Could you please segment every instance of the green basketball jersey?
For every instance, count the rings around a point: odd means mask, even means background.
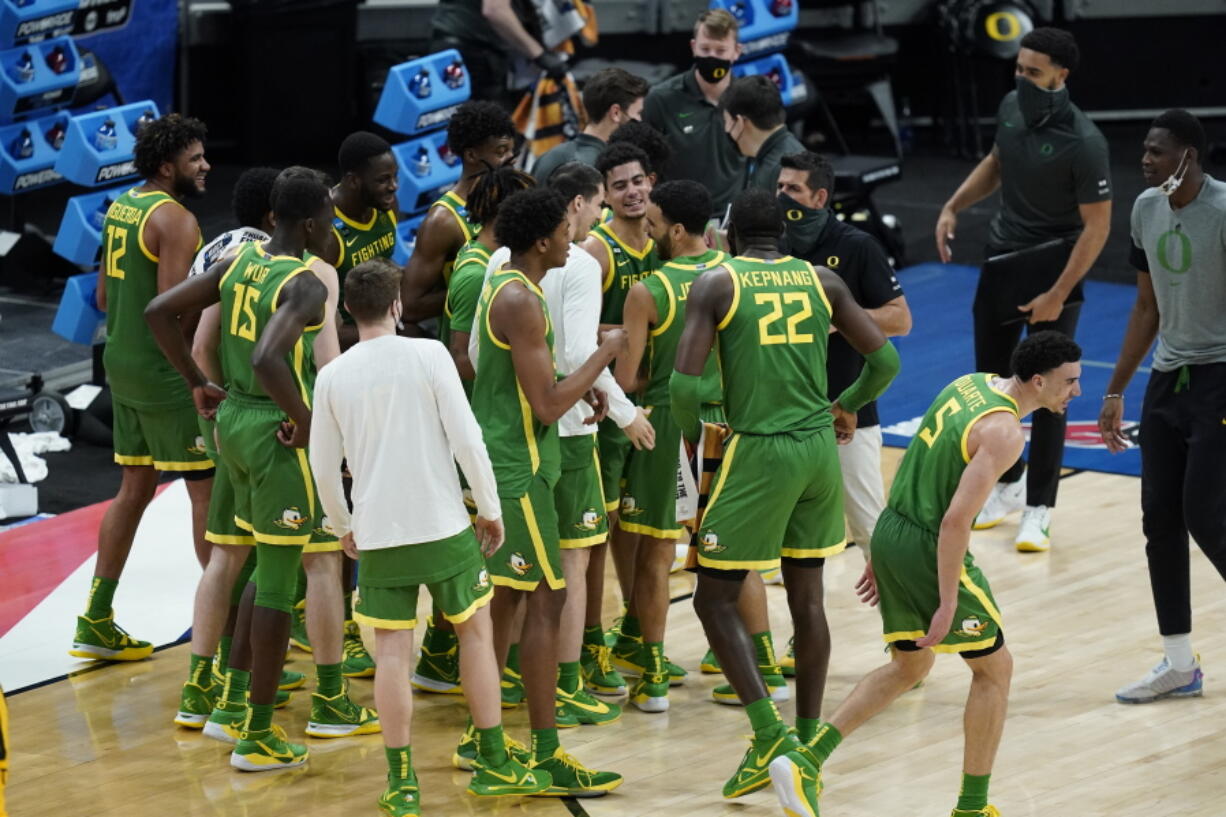
[[[344,308],[344,283],[348,271],[365,261],[378,257],[391,258],[395,249],[397,220],[394,211],[375,209],[369,221],[363,224],[350,219],[338,208],[334,208],[333,230],[336,235],[339,246],[339,259],[335,267],[337,272],[340,292],[338,307],[343,323],[353,324],[354,320]]]
[[[302,259],[289,256],[269,255],[260,242],[250,242],[241,249],[219,282],[221,319],[221,330],[218,354],[228,392],[243,399],[272,401],[258,381],[251,363],[252,354],[262,333],[275,312],[281,291],[290,280],[303,273],[312,274]],[[316,372],[313,357],[313,342],[323,323],[307,327],[286,359],[294,374],[306,406],[310,406]]]
[[[623,320],[624,303],[630,289],[634,284],[659,268],[660,264],[653,240],[649,238],[642,251],[634,251],[614,232],[610,222],[598,224],[590,233],[602,242],[607,255],[607,270],[602,285],[604,295],[600,321],[605,324],[621,324]]]
[[[685,311],[690,288],[694,280],[705,270],[714,268],[726,260],[725,252],[711,250],[699,256],[679,257],[664,264],[661,268],[641,280],[655,302],[657,320],[648,337],[648,381],[641,401],[643,405],[669,405],[669,380],[674,369],[677,347],[684,328]],[[722,385],[714,351],[708,358],[702,377],[702,403],[719,403],[722,399]]]
[[[466,201],[453,190],[446,193],[432,204],[430,209],[440,207],[451,213],[464,238],[465,243],[472,241],[481,230],[482,226],[471,221],[467,210]],[[449,282],[453,269],[457,266],[458,254],[456,259],[450,259],[444,264],[443,273],[444,282]]]
[[[769,260],[740,256],[725,262],[733,284],[733,298],[727,313],[718,324],[718,355],[724,383],[724,404],[728,424],[738,433],[761,435],[814,430],[833,424],[827,394],[826,358],[832,308],[812,264],[789,256]]]
[[[891,489],[888,504],[893,510],[924,529],[936,534],[969,460],[968,440],[971,429],[980,418],[995,412],[1008,412],[1018,417],[1018,405],[1012,397],[992,387],[993,374],[973,373],[958,378],[942,390],[925,413],[918,432],[907,447]]]
[[[439,322],[439,340],[448,348],[453,331],[470,331],[476,308],[476,303],[482,288],[491,250],[473,238],[464,245],[456,257],[453,270],[447,282],[447,294],[444,306],[444,319]],[[459,326],[470,327],[461,330]]]
[[[190,390],[161,352],[144,318],[144,310],[158,293],[158,258],[145,245],[142,231],[153,212],[163,205],[181,206],[172,196],[160,191],[140,192],[134,187],[120,196],[108,209],[103,228],[103,247],[102,276],[107,300],[106,321],[107,340],[103,360],[114,401],[139,409],[158,409],[192,404]]]
[[[534,414],[520,385],[513,366],[510,346],[494,336],[489,321],[489,310],[503,287],[518,281],[539,298],[546,324],[545,340],[552,352],[553,334],[547,305],[541,290],[520,271],[500,268],[491,275],[478,302],[475,326],[478,332],[477,373],[471,397],[472,410],[482,429],[484,441],[492,462],[500,496],[512,499],[526,494],[537,473],[554,480],[560,473],[561,455],[556,425],[543,425]]]

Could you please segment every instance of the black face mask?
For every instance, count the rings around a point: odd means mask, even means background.
[[[803,206],[786,194],[779,194],[778,199],[785,216],[785,231],[784,242],[786,251],[802,259],[811,252],[816,245],[831,215],[828,208],[817,209]]]
[[[1068,90],[1066,86],[1054,91],[1042,88],[1022,76],[1016,76],[1017,100],[1026,128],[1036,129],[1059,117],[1067,110],[1070,103]]]
[[[709,56],[695,57],[694,63],[695,68],[702,79],[711,84],[716,84],[728,76],[732,64],[732,60]]]

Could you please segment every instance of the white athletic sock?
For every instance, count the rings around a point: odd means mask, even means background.
[[[1183,634],[1162,636],[1164,652],[1170,665],[1178,671],[1189,671],[1195,666],[1196,660],[1192,648],[1190,633]]]

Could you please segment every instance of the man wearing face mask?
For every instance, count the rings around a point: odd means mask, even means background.
[[[1226,425],[1226,305],[1226,184],[1203,173],[1201,162],[1208,144],[1201,122],[1184,110],[1171,110],[1155,118],[1145,140],[1141,167],[1148,189],[1137,198],[1131,214],[1131,261],[1138,271],[1136,300],[1099,417],[1099,428],[1109,449],[1115,454],[1129,446],[1121,427],[1125,387],[1157,337],[1158,342],[1141,412],[1142,505],[1148,567],[1165,657],[1143,678],[1116,691],[1121,703],[1145,703],[1168,697],[1199,697],[1202,693],[1202,670],[1191,643],[1189,534],[1222,576],[1226,577]]]
[[[784,156],[804,152],[804,145],[785,127],[786,113],[778,87],[770,78],[763,75],[753,75],[734,79],[720,99],[725,131],[740,153],[748,159],[744,187],[775,192],[780,173],[781,161]]]
[[[1061,238],[1070,249],[1053,285],[1025,303],[1015,305],[1031,333],[1049,328],[1074,336],[1082,299],[1081,281],[1104,247],[1110,228],[1111,192],[1107,144],[1100,131],[1070,100],[1066,80],[1079,63],[1079,51],[1071,33],[1046,27],[1033,30],[1021,40],[1016,66],[1016,90],[1005,96],[998,110],[995,145],[943,207],[935,231],[939,257],[949,262],[958,213],[1001,189],[1001,207],[992,221],[985,256],[990,257],[1031,248]],[[1025,509],[1014,545],[1022,552],[1048,550],[1051,512],[1055,504],[1064,443],[1066,416],[1040,409],[1033,418],[1028,471],[1022,458],[1004,474],[975,521],[975,529],[992,528],[1013,511]],[[1010,357],[1021,336],[1024,321],[1000,322],[997,306],[1018,283],[1007,276],[981,275],[973,308],[977,370],[1008,375]],[[1035,272],[1056,277],[1055,269]]]
[[[665,134],[672,149],[672,157],[664,175],[671,180],[687,179],[703,183],[710,191],[715,215],[722,217],[730,201],[743,188],[744,160],[734,143],[725,136],[722,112],[718,108],[719,99],[731,82],[731,66],[742,54],[736,18],[721,8],[701,13],[695,25],[691,46],[694,57],[694,67],[655,86],[648,95],[643,110],[643,120]]]
[[[576,138],[556,146],[540,157],[533,169],[533,175],[542,183],[547,182],[554,171],[568,162],[578,161],[594,167],[596,160],[609,141],[611,134],[625,123],[640,120],[645,97],[649,89],[648,82],[620,68],[610,67],[599,71],[588,80],[583,89],[582,97],[589,124]]]

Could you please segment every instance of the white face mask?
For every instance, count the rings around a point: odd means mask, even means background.
[[[1159,187],[1160,193],[1169,198],[1181,185],[1185,177],[1189,167],[1188,154],[1188,150],[1185,149],[1175,172],[1164,182]]]

